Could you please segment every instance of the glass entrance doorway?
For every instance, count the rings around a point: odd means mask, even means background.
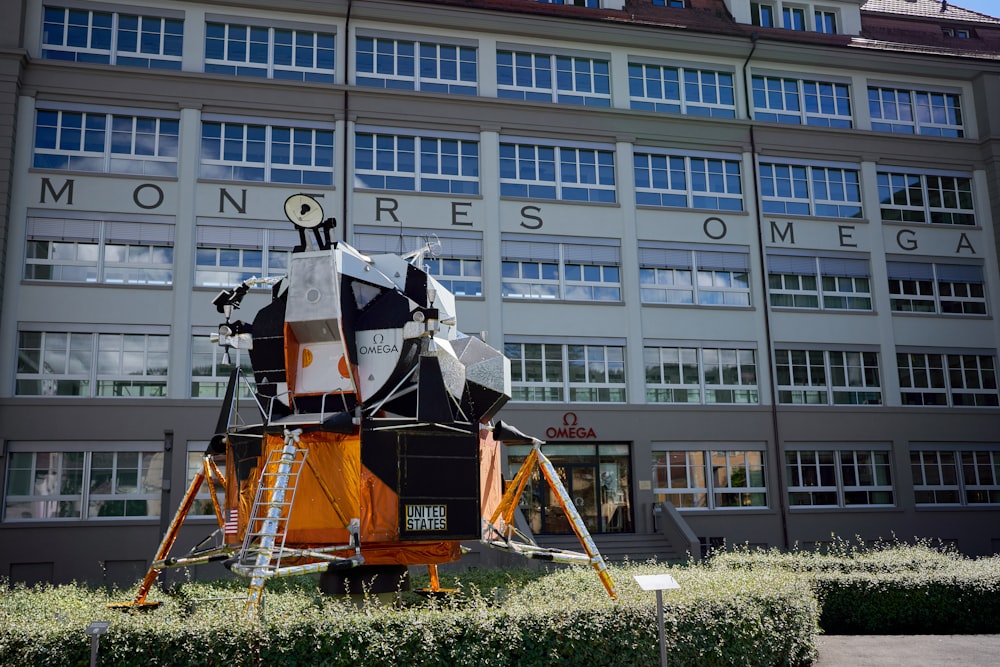
[[[594,533],[633,532],[632,513],[629,483],[630,477],[630,458],[628,444],[604,444],[570,445],[548,444],[543,446],[543,451],[552,462],[558,476],[588,531]],[[556,494],[543,479],[540,471],[536,467],[521,497],[520,508],[534,534],[571,534],[573,530]],[[508,451],[508,480],[514,476],[530,450],[527,446],[509,446]]]

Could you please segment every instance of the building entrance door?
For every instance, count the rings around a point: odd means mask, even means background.
[[[564,465],[555,464],[555,469],[577,511],[580,515],[588,531],[594,532],[598,531],[598,489],[595,478],[595,470],[593,465],[568,464]],[[572,533],[573,530],[568,518],[562,508],[555,492],[545,485],[545,502],[542,509],[544,516],[543,521],[544,533],[557,534]]]

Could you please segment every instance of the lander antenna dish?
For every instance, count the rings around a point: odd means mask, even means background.
[[[287,217],[292,223],[301,228],[314,228],[324,221],[324,213],[322,207],[316,199],[308,195],[302,194],[296,194],[287,198],[284,205],[284,210]]]

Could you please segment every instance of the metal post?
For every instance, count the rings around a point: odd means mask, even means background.
[[[86,631],[91,637],[91,654],[90,667],[97,667],[98,663],[99,643],[99,639],[100,635],[106,633],[110,625],[110,621],[94,621],[89,624]]]
[[[681,587],[670,574],[660,574],[658,575],[634,575],[634,579],[641,589],[645,591],[655,591],[657,607],[657,620],[660,656],[660,667],[667,667],[667,659],[665,635],[665,626],[662,591],[666,589],[677,589]]]
[[[665,636],[665,628],[662,593],[662,590],[656,589],[657,613],[657,617],[659,641],[660,659],[660,667],[667,667],[667,658]]]

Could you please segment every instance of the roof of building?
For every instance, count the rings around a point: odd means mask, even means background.
[[[954,5],[948,0],[868,0],[861,8],[861,34],[856,36],[762,27],[736,23],[723,0],[687,0],[686,7],[676,8],[654,5],[648,0],[626,0],[624,10],[598,9],[528,0],[431,0],[435,3],[523,13],[615,22],[633,23],[721,35],[749,36],[753,34],[771,40],[922,54],[1000,61],[1000,19]]]
[[[936,21],[981,23],[994,24],[1000,26],[1000,19],[974,11],[963,8],[947,0],[869,0],[862,7],[862,11],[867,12],[895,14],[918,19],[931,19]]]

